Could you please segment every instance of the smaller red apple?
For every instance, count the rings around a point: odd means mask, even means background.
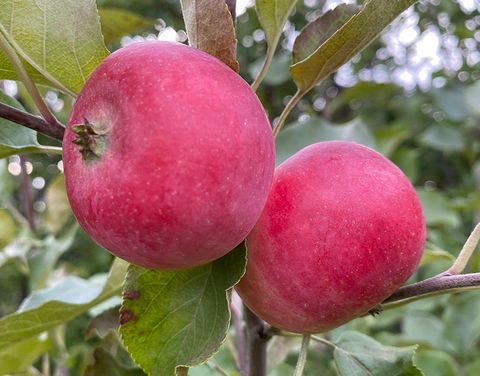
[[[236,289],[248,307],[260,317],[275,327],[296,333],[311,333],[327,331],[366,313],[390,295],[408,279],[414,271],[422,254],[426,230],[420,201],[413,187],[400,169],[380,154],[366,147],[350,142],[323,142],[308,146],[277,167],[272,188],[262,215],[247,239],[248,258],[247,271]]]

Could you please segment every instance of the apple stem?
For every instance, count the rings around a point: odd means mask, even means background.
[[[301,376],[303,375],[303,371],[305,366],[308,352],[308,348],[311,337],[312,336],[308,334],[304,334],[306,335],[303,335],[300,353],[298,359],[295,371],[294,376]]]
[[[30,114],[21,110],[15,108],[3,103],[0,103],[0,117],[31,129],[41,133],[51,138],[56,139],[62,141],[65,130],[65,128],[59,124],[57,126],[53,126],[41,118]]]
[[[446,272],[447,273],[452,275],[456,275],[461,274],[466,267],[468,263],[480,240],[480,223],[478,223],[468,238],[458,256],[453,264]]]
[[[14,67],[17,73],[27,90],[40,113],[45,120],[52,134],[62,133],[59,128],[63,128],[52,113],[51,113],[34,83],[27,73],[23,64],[16,52],[4,35],[3,28],[0,31],[0,49],[3,50]]]
[[[293,96],[287,104],[286,106],[282,112],[277,123],[274,127],[273,132],[274,137],[276,138],[281,130],[285,124],[287,117],[303,96],[304,93],[302,91],[298,90]]]
[[[244,305],[248,332],[248,336],[249,370],[249,376],[265,376],[267,368],[266,360],[267,358],[267,345],[272,336],[267,330],[265,323]]]

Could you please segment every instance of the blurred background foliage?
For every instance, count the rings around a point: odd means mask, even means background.
[[[447,268],[480,216],[480,3],[476,0],[430,0],[421,2],[408,11],[366,50],[304,97],[289,118],[289,123],[277,140],[277,162],[281,162],[303,147],[317,141],[336,139],[353,140],[377,149],[399,166],[417,188],[423,203],[428,226],[427,248],[421,266],[410,281],[416,281],[429,277]],[[0,317],[14,312],[32,291],[53,285],[71,274],[85,278],[107,272],[113,258],[91,241],[75,223],[66,201],[60,157],[34,154],[0,159]],[[348,328],[366,333],[385,345],[404,345],[419,344],[415,360],[427,376],[480,375],[480,316],[480,292],[469,292],[426,299],[371,317],[358,319],[326,335],[333,339]],[[51,330],[49,334],[20,343],[0,353],[0,374],[39,374],[55,367],[57,375],[143,375],[142,371],[134,366],[113,328],[117,327],[117,299],[87,312],[67,324]],[[174,0],[97,0],[106,44],[111,51],[138,40],[157,38],[185,42],[186,38],[179,2]],[[332,6],[346,1],[300,0],[285,28],[281,43],[268,75],[257,93],[273,122],[296,89],[288,72],[293,40],[304,25]],[[251,3],[239,1],[237,22],[238,36],[238,53],[242,76],[251,83],[261,65],[266,49],[264,36]],[[300,339],[277,337],[269,344],[270,376],[292,375],[298,354]],[[336,375],[330,350],[321,344],[313,344],[309,354],[305,375]],[[189,371],[194,376],[215,374],[218,365],[232,375],[238,374],[231,351],[233,338],[229,338],[212,362]],[[41,88],[46,101],[61,121],[66,122],[72,105],[72,98],[47,88]],[[16,98],[29,112],[35,109],[22,86],[5,80],[0,85],[3,92]],[[469,271],[480,271],[480,254],[476,254],[469,265]],[[48,140],[39,135],[40,142]],[[42,356],[47,350],[50,356]]]

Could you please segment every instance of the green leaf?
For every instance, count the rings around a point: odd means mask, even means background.
[[[392,160],[403,172],[412,182],[416,181],[419,174],[419,161],[421,154],[418,149],[400,148],[391,156],[389,156]]]
[[[334,125],[327,123],[319,118],[314,117],[303,123],[295,123],[289,126],[283,131],[279,135],[276,141],[276,160],[278,165],[303,148],[316,142],[335,140],[343,140],[354,141],[370,147],[375,147],[375,142],[372,135],[367,127],[361,120],[357,119],[347,123],[339,125]]]
[[[480,108],[478,105],[478,99],[480,96],[480,81],[476,81],[474,84],[467,87],[464,94],[465,96],[465,105],[466,107],[473,116],[480,117]]]
[[[451,127],[443,125],[434,125],[429,127],[421,134],[420,138],[420,142],[424,145],[440,151],[451,152],[455,152],[462,151],[465,147],[465,141],[461,132],[458,128]]]
[[[16,232],[16,224],[13,218],[8,211],[8,210],[0,208],[0,249],[6,246],[14,239]]]
[[[423,253],[419,266],[423,266],[434,262],[442,260],[445,261],[454,261],[454,256],[448,252],[443,250],[438,250],[426,249]]]
[[[1,317],[16,311],[18,307],[23,299],[25,293],[28,289],[28,280],[29,282],[28,268],[22,258],[7,256],[5,252],[0,253],[0,258],[3,259],[0,263],[0,286],[3,286],[0,290],[0,317]]]
[[[0,375],[15,374],[26,372],[31,365],[39,358],[41,354],[47,351],[50,345],[47,336],[36,336],[11,346],[0,351]]]
[[[438,225],[457,228],[461,223],[458,214],[450,208],[449,202],[446,196],[440,192],[434,191],[428,191],[421,189],[417,189],[417,192],[421,200],[426,219],[427,225],[434,226]]]
[[[225,256],[209,264],[192,269],[174,272],[165,272],[145,269],[134,265],[130,265],[124,287],[124,297],[120,315],[121,326],[120,331],[124,343],[135,361],[149,374],[175,375],[176,366],[192,366],[202,363],[216,353],[225,339],[230,319],[228,292],[239,280],[244,272],[246,260],[246,249],[242,244]]]
[[[112,376],[141,376],[146,374],[140,369],[128,367],[122,364],[111,354],[105,350],[101,348],[96,348],[93,354],[94,359],[94,363],[88,366],[87,370],[85,371],[84,376],[103,376],[107,375]]]
[[[374,133],[375,139],[377,146],[377,150],[385,156],[389,157],[398,149],[399,145],[410,137],[411,137],[411,129],[410,125],[402,122],[398,122],[377,130]]]
[[[103,36],[106,44],[110,45],[119,41],[122,36],[137,33],[153,26],[155,22],[155,20],[144,17],[128,10],[117,8],[98,8]]]
[[[316,49],[320,46],[351,18],[360,11],[360,7],[356,5],[351,5],[343,4],[327,12],[308,24],[300,33],[295,40],[292,53],[293,55],[293,64],[305,59],[315,52]]]
[[[255,5],[257,14],[261,25],[264,31],[266,40],[270,48],[275,48],[283,30],[284,25],[293,9],[297,1],[298,0],[256,0]]]
[[[4,158],[8,156],[22,152],[32,151],[36,149],[40,146],[37,140],[36,132],[7,120],[0,118],[0,158]],[[4,94],[0,90],[0,102],[2,102],[16,108],[23,109],[21,105],[15,99]]]
[[[236,72],[239,72],[239,65],[236,56],[236,36],[234,24],[232,17],[225,0],[181,0],[182,10],[190,46],[206,52],[222,61]]]
[[[52,233],[58,233],[72,216],[72,212],[70,206],[66,193],[65,183],[63,174],[59,174],[51,181],[46,190],[45,196],[46,210],[44,219],[44,223],[48,231]]]
[[[419,376],[424,374],[413,364],[413,357],[416,350],[416,346],[404,347],[396,348],[398,347],[384,346],[366,335],[356,332],[349,331],[343,333],[335,344],[334,359],[340,376],[384,376],[386,375]]]
[[[411,343],[423,344],[429,346],[436,347],[442,344],[442,333],[443,325],[442,321],[433,315],[427,312],[417,311],[412,311],[404,318],[403,325],[403,332],[402,339]]]
[[[103,42],[98,15],[95,2],[90,0],[39,0],[35,1],[19,0],[5,0],[0,9],[0,28],[19,55],[31,65],[55,87],[72,94],[78,93],[93,69],[109,54]],[[4,69],[11,72],[13,67],[6,65],[0,65],[0,74]],[[0,63],[5,63],[5,57],[1,54]],[[31,78],[35,80],[39,77],[35,75]],[[13,78],[9,76],[0,78]]]
[[[292,65],[290,71],[293,78],[298,87],[300,92],[304,93],[311,89],[320,81],[335,71],[372,42],[381,32],[386,27],[399,15],[417,1],[415,0],[399,0],[395,1],[387,0],[369,0],[364,6],[362,10],[354,16],[342,27],[327,40],[318,47],[310,56]]]
[[[464,88],[460,86],[457,86],[446,89],[434,90],[432,94],[436,104],[444,113],[447,119],[459,122],[463,122],[468,117],[469,113],[466,107],[465,102],[465,92]]]
[[[13,80],[19,80],[15,67],[11,63],[9,59],[3,52],[0,47],[0,79]],[[50,82],[40,73],[33,67],[20,57],[20,61],[21,60],[30,78],[36,83],[48,86],[56,86]]]
[[[457,358],[465,361],[476,355],[475,345],[480,337],[480,318],[478,314],[480,307],[480,292],[475,291],[459,294],[451,295],[445,309],[442,319],[444,326],[443,336],[444,340],[444,348],[450,353],[455,354]]]
[[[121,285],[126,273],[127,263],[117,258],[112,267],[108,278],[104,284],[97,280],[86,281],[75,277],[68,277],[64,281],[53,287],[35,292],[26,299],[18,311],[0,319],[0,350],[19,342],[37,335],[47,330],[72,319],[105,300],[121,292]]]
[[[34,290],[45,287],[49,276],[51,275],[58,260],[66,251],[68,251],[73,243],[78,227],[76,223],[71,228],[66,231],[61,237],[57,238],[51,235],[46,238],[33,250],[31,255],[28,256],[28,261],[30,272],[30,284],[32,289]]]
[[[4,200],[10,199],[12,193],[15,187],[15,182],[12,176],[8,171],[8,162],[4,159],[0,159],[0,204]],[[0,127],[2,126],[0,123]]]
[[[288,68],[290,64],[290,57],[286,54],[281,53],[275,56],[272,61],[269,68],[268,72],[265,77],[263,81],[265,83],[272,86],[277,86],[282,84],[286,82],[290,79],[288,72]],[[263,57],[248,66],[248,71],[251,77],[256,78],[261,69],[264,61]]]
[[[425,376],[455,376],[459,374],[454,359],[450,355],[442,351],[430,350],[418,352],[415,355],[415,362],[422,371],[424,372]]]

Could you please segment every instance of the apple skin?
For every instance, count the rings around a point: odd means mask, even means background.
[[[269,192],[274,172],[274,143],[270,125],[261,103],[244,80],[219,60],[203,52],[178,43],[156,41],[132,44],[113,53],[100,64],[87,81],[75,104],[68,123],[63,146],[64,168],[68,198],[76,218],[90,237],[113,254],[134,264],[154,269],[177,270],[199,266],[225,255],[245,238],[259,217]],[[106,146],[98,160],[85,161],[80,152],[80,146],[73,143],[77,136],[71,127],[87,122],[106,132]]]
[[[246,273],[236,289],[248,307],[260,317],[275,327],[297,333],[316,333],[328,331],[365,313],[389,296],[409,278],[416,268],[421,257],[426,235],[425,223],[420,201],[413,187],[398,167],[380,154],[366,147],[350,142],[333,141],[318,143],[305,148],[287,160],[276,169],[273,185],[261,217],[247,238],[248,260]]]

